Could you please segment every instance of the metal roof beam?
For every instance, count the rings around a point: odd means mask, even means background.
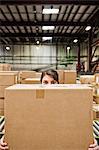
[[[99,5],[99,0],[82,0],[84,1],[80,0],[1,0],[0,3],[2,5],[29,5],[33,4],[38,5],[43,4],[41,5],[48,4],[60,4],[58,5],[63,4],[71,4],[80,5],[78,4],[83,5]]]
[[[50,37],[50,36],[55,37],[86,37],[88,36],[87,32],[86,34],[78,34],[74,33],[74,34],[67,33],[63,34],[56,33],[52,34],[54,33],[37,33],[39,34],[33,33],[27,33],[29,34],[25,33],[4,33],[2,34],[1,32],[1,37],[10,37],[8,38],[13,37],[17,37],[21,38],[26,37],[41,37],[45,36]]]
[[[48,22],[50,21],[43,21],[45,22],[41,21],[36,21],[38,22],[30,21],[1,21],[0,24],[0,26],[54,26],[52,25],[57,26],[85,26],[89,25],[94,26],[99,26],[98,21],[94,22],[89,22],[91,23],[87,22],[77,22],[69,21],[71,22],[67,21],[57,21],[59,22],[53,21]]]

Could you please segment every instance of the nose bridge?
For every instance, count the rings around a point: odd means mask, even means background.
[[[48,81],[48,84],[51,84],[51,81]]]

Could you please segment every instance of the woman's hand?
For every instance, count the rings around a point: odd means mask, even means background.
[[[9,150],[9,148],[6,142],[4,142],[4,138],[5,137],[1,138],[0,143],[0,150]]]
[[[97,142],[94,138],[94,144],[92,144],[90,145],[88,150],[99,150],[99,145],[98,147]]]

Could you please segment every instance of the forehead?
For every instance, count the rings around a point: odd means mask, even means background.
[[[51,80],[55,80],[49,75],[45,75],[42,80],[47,80],[47,81]]]

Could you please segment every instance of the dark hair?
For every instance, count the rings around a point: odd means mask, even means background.
[[[47,70],[43,72],[42,71],[41,79],[40,80],[42,84],[42,80],[45,75],[49,75],[51,77],[56,81],[57,81],[58,84],[59,82],[58,75],[57,71],[53,70],[54,69],[51,69]]]

